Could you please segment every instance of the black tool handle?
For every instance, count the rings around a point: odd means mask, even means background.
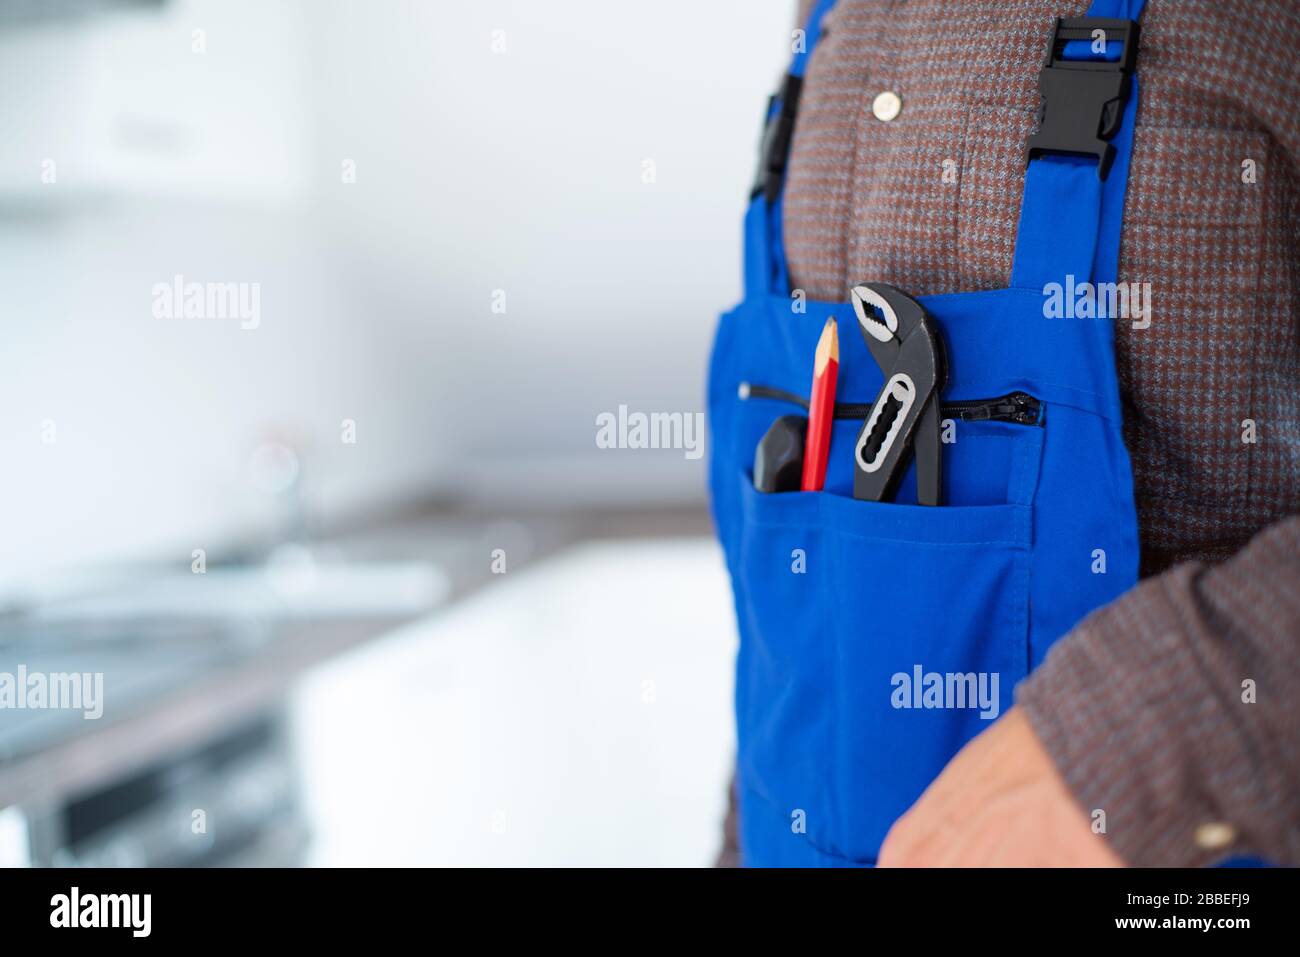
[[[919,394],[914,378],[908,375],[895,373],[883,386],[866,420],[855,444],[854,497],[861,500],[884,501],[893,497],[911,454],[912,438],[928,395]]]
[[[779,418],[773,423],[758,444],[755,454],[753,473],[753,484],[757,491],[767,493],[797,491],[801,489],[805,439],[808,418],[797,415],[788,415]]]
[[[940,405],[936,397],[926,404],[913,438],[913,445],[915,453],[918,504],[928,506],[942,505]]]

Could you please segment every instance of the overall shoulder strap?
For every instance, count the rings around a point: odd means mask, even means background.
[[[1041,290],[1046,283],[1064,283],[1069,275],[1080,283],[1116,281],[1123,211],[1138,98],[1135,68],[1138,44],[1138,21],[1146,0],[1094,0],[1084,18],[1057,20],[1038,82],[1042,101],[1039,129],[1028,141],[1026,175],[1011,281],[1013,287]]]
[[[836,0],[817,0],[801,36],[796,35],[792,62],[778,92],[769,101],[761,147],[759,164],[745,220],[745,296],[764,295],[775,289],[784,290],[788,284],[781,230],[783,193],[785,174],[805,70],[822,33],[823,18],[835,6]]]
[[[1094,0],[1084,18],[1058,20],[1039,79],[1043,103],[1039,128],[1028,143],[1027,166],[1011,286],[1036,289],[1072,274],[1078,281],[1113,282],[1117,274],[1123,209],[1138,96],[1135,63],[1138,44],[1138,24],[1146,0]],[[805,68],[821,35],[823,19],[837,0],[817,0],[781,88],[769,103],[758,169],[745,219],[745,290],[747,297],[788,291],[788,277],[782,233],[782,200],[786,169]]]

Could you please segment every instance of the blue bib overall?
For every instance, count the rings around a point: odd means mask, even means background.
[[[780,178],[760,182],[745,219],[745,299],[721,319],[713,348],[709,380],[711,506],[733,584],[741,640],[737,663],[738,789],[743,861],[754,866],[870,865],[887,832],[961,747],[1011,706],[1013,688],[1082,617],[1131,588],[1137,579],[1138,543],[1130,461],[1122,438],[1112,318],[1064,318],[1046,307],[1045,286],[1115,282],[1137,96],[1135,76],[1103,179],[1100,159],[1052,152],[1030,159],[1009,289],[917,297],[943,334],[950,369],[942,398],[943,505],[917,506],[911,471],[893,501],[855,500],[853,447],[864,420],[847,416],[834,422],[824,492],[759,493],[751,480],[756,445],[777,417],[798,413],[809,392],[816,342],[829,316],[838,319],[841,349],[837,403],[872,404],[883,382],[847,302],[804,301],[791,295],[782,244]],[[821,0],[790,74],[800,78],[833,0]],[[1096,0],[1087,16],[1138,20],[1142,0]],[[1067,44],[1064,59],[1114,62],[1122,53],[1108,33],[1103,54],[1084,41]],[[769,132],[795,106],[789,79],[769,113]],[[1059,123],[1077,104],[1049,102],[1046,119]],[[1018,415],[998,416],[1011,396],[1019,396]]]

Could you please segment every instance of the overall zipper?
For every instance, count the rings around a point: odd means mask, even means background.
[[[946,417],[964,421],[995,421],[1026,425],[1042,425],[1042,402],[1025,392],[1017,391],[1000,397],[985,399],[947,401],[941,402],[941,412]],[[807,399],[795,393],[771,387],[742,382],[739,389],[740,399],[763,398],[794,404],[806,410],[809,404]],[[835,403],[835,419],[864,419],[872,410],[872,403]]]

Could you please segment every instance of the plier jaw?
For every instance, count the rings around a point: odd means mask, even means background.
[[[854,495],[858,499],[884,501],[892,498],[912,456],[916,457],[917,501],[923,505],[939,505],[942,497],[939,398],[947,377],[945,349],[936,323],[918,302],[891,285],[880,283],[860,283],[851,289],[851,301],[866,343],[885,380],[860,433],[854,449],[855,468]]]

